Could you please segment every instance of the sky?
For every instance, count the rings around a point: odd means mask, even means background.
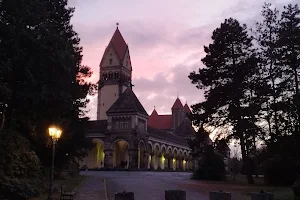
[[[171,113],[171,108],[178,95],[183,104],[187,102],[189,106],[204,100],[203,92],[194,86],[188,77],[191,72],[203,67],[201,60],[205,55],[203,47],[211,42],[212,32],[227,18],[232,17],[237,19],[242,23],[246,23],[248,27],[253,27],[255,21],[261,20],[260,13],[265,0],[162,0],[128,0],[124,1],[118,0],[69,0],[69,5],[76,8],[71,22],[79,35],[83,49],[83,64],[91,67],[93,74],[89,81],[96,83],[99,78],[99,64],[105,49],[109,42],[116,28],[116,23],[119,22],[119,29],[129,47],[133,73],[133,90],[150,116],[154,106],[159,114],[166,114]],[[89,96],[90,102],[87,107],[90,120],[96,120],[97,104],[97,95]],[[295,3],[299,0],[269,0],[273,5],[280,9],[289,3]]]

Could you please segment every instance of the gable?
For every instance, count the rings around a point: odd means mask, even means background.
[[[108,114],[119,113],[138,113],[148,116],[148,115],[144,108],[136,96],[131,89],[132,88],[127,88],[120,96],[114,104],[108,109],[106,113]]]

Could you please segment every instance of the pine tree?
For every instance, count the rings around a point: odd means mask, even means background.
[[[279,12],[276,8],[272,9],[270,3],[265,3],[262,10],[261,14],[263,18],[263,22],[256,22],[256,29],[254,32],[256,41],[259,47],[257,51],[260,58],[261,67],[260,72],[260,80],[264,82],[267,87],[261,88],[263,91],[261,97],[265,97],[263,107],[264,114],[263,118],[267,120],[268,126],[268,130],[270,138],[270,141],[275,141],[276,137],[280,135],[279,122],[279,114],[278,106],[276,106],[280,100],[279,100],[282,93],[282,85],[280,85],[282,78],[281,68],[278,64],[278,60],[277,45],[279,29]]]
[[[300,102],[299,83],[300,61],[300,10],[298,5],[289,4],[288,6],[285,6],[281,16],[278,43],[277,43],[279,51],[280,63],[283,67],[283,75],[289,84],[286,93],[285,97],[286,101],[286,107],[290,109],[288,109],[290,118],[289,123],[293,124],[293,128],[289,134],[292,132],[295,139],[295,148],[297,149],[300,143]],[[298,151],[294,153],[296,153],[299,160],[300,151]]]
[[[247,115],[244,115],[244,111],[251,105],[246,101],[249,97],[251,89],[255,84],[250,82],[257,72],[257,60],[252,42],[252,38],[248,36],[246,25],[242,25],[236,20],[231,18],[224,21],[220,27],[213,31],[212,44],[204,47],[206,54],[202,61],[206,67],[202,69],[199,69],[199,73],[192,72],[189,77],[198,88],[205,90],[205,103],[193,108],[193,113],[195,113],[193,117],[194,121],[199,121],[198,116],[202,120],[204,115],[211,119],[211,124],[216,126],[229,125],[233,126],[232,137],[240,139],[242,156],[245,170],[247,174],[248,183],[254,183],[253,178],[249,166],[249,157],[246,144],[249,138],[246,126],[245,121],[251,121]],[[255,113],[250,114],[254,115]]]

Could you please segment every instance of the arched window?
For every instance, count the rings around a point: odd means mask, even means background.
[[[109,78],[109,80],[113,79],[113,73],[111,72],[109,72],[108,80]]]
[[[118,79],[118,72],[114,72],[114,79]]]
[[[103,73],[102,77],[103,75],[103,80],[107,80],[108,78],[107,73]]]
[[[112,62],[112,58],[109,59],[109,63],[111,66]]]

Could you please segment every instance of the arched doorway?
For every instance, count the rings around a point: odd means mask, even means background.
[[[93,139],[93,143],[95,143],[95,145],[88,153],[88,155],[85,163],[87,167],[87,168],[92,169],[96,168],[100,168],[104,167],[104,148],[104,144],[102,140],[100,139]]]
[[[147,167],[148,166],[144,166],[148,163],[144,160],[147,159],[146,154],[146,147],[144,142],[142,141],[139,142],[138,151],[138,169],[143,169]]]
[[[120,168],[128,168],[129,164],[129,156],[128,152],[129,146],[127,141],[123,140],[117,140],[119,141],[115,141],[113,145],[113,152],[114,150],[113,157],[113,167]]]

